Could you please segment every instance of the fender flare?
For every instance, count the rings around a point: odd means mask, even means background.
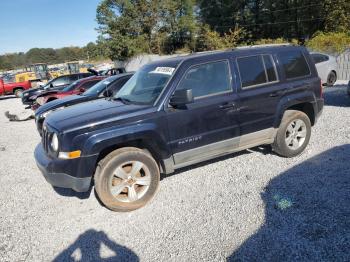
[[[99,155],[104,149],[115,146],[119,144],[127,144],[132,142],[141,140],[143,142],[147,145],[147,149],[151,149],[151,154],[156,154],[156,158],[161,161],[170,157],[171,153],[168,147],[166,142],[166,138],[161,135],[157,130],[157,126],[152,123],[146,123],[142,124],[115,128],[108,128],[103,132],[99,131],[97,134],[93,134],[85,141],[84,146],[84,155]]]
[[[317,100],[314,93],[310,91],[306,91],[301,93],[288,95],[283,97],[279,102],[277,106],[277,109],[275,114],[274,123],[274,128],[278,128],[280,124],[283,117],[285,111],[289,108],[296,105],[301,104],[307,103],[311,104],[315,115],[315,114],[317,110],[317,104],[316,102]],[[313,121],[312,119],[309,120]]]

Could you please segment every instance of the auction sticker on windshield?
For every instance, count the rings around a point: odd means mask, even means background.
[[[161,74],[172,75],[173,71],[174,73],[175,68],[169,67],[158,67],[153,71],[149,73],[157,73]]]

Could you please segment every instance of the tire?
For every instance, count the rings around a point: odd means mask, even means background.
[[[23,89],[16,89],[14,93],[17,98],[21,98],[23,93]]]
[[[284,114],[272,146],[273,151],[274,151],[281,156],[289,158],[296,156],[302,153],[305,149],[309,142],[311,135],[311,123],[309,117],[304,113],[300,111],[294,110],[287,110]],[[300,125],[300,128],[297,127]]]
[[[337,76],[335,72],[333,71],[331,71],[327,77],[327,86],[330,87],[334,86],[334,85],[337,80]]]
[[[140,149],[131,147],[125,147],[114,151],[109,154],[103,159],[98,164],[94,178],[95,187],[95,191],[99,199],[108,209],[119,212],[128,212],[142,207],[152,200],[158,189],[160,178],[160,173],[159,168],[155,160],[146,152]],[[139,171],[133,172],[134,168]]]

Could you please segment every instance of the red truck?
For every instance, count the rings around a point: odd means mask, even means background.
[[[0,96],[5,95],[16,95],[16,97],[20,97],[21,96],[23,91],[28,89],[31,88],[31,84],[30,81],[27,81],[15,83],[16,82],[10,83],[6,83],[1,77],[0,79]]]

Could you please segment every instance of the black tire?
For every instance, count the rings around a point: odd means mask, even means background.
[[[337,80],[337,76],[335,72],[333,71],[331,71],[327,77],[327,86],[330,87],[334,86],[334,85]]]
[[[138,209],[144,206],[149,202],[150,202],[155,195],[158,189],[160,178],[159,168],[155,160],[146,152],[140,149],[131,147],[126,147],[124,148],[118,149],[112,152],[99,162],[94,178],[95,187],[95,191],[99,199],[108,209],[119,212],[126,212]],[[144,165],[138,173],[141,179],[141,172],[143,172],[143,168],[146,167],[150,177],[150,182],[147,189],[143,195],[143,196],[136,200],[131,202],[125,202],[116,198],[125,196],[125,199],[128,200],[129,190],[126,186],[117,196],[113,196],[111,190],[111,186],[113,187],[114,180],[119,178],[114,175],[118,167],[122,167],[124,163],[132,162],[131,161],[141,162]],[[125,180],[120,180],[119,184],[124,183],[129,183]],[[142,188],[140,185],[136,190]],[[125,188],[127,192],[124,192]]]
[[[14,93],[17,98],[20,98],[22,95],[24,90],[22,89],[16,89]]]
[[[289,158],[296,156],[302,153],[305,149],[309,142],[311,135],[311,123],[309,117],[304,113],[300,111],[294,110],[287,110],[284,114],[281,123],[279,127],[273,145],[272,143],[272,148],[275,152],[281,156]],[[287,129],[293,122],[301,120],[305,125],[306,134],[304,140],[300,146],[296,149],[292,149],[287,143],[287,134],[290,135]]]

